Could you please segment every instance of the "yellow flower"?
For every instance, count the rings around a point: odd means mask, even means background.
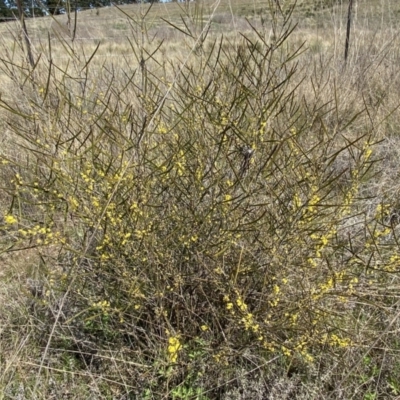
[[[289,357],[290,355],[291,357],[291,353],[290,349],[286,348],[288,347],[282,346],[281,345],[281,349],[284,355]]]
[[[4,219],[6,224],[10,225],[15,224],[18,222],[16,218],[14,216],[10,215],[5,215]]]
[[[178,357],[178,353],[182,347],[178,336],[174,336],[176,337],[169,337],[167,350],[169,359],[172,363],[176,362]]]
[[[210,328],[206,325],[202,325],[201,328],[202,331],[206,331]]]
[[[243,311],[243,312],[247,310],[247,305],[243,302],[241,298],[238,298],[236,301],[237,304],[241,311]]]

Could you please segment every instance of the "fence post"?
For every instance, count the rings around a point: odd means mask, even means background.
[[[346,32],[345,49],[344,59],[345,61],[345,65],[347,64],[348,54],[350,42],[350,34],[351,28],[352,14],[353,0],[349,0],[348,12],[347,17],[347,28]]]

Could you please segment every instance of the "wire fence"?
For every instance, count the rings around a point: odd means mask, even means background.
[[[77,27],[74,38],[75,43],[85,43],[89,45],[101,43],[120,45],[129,44],[129,40],[135,35],[134,26],[127,16],[119,12],[117,7],[108,7],[96,9],[88,7],[81,10],[92,10],[93,14],[78,14]],[[356,0],[353,9],[352,33],[350,45],[354,48],[363,28],[372,31],[386,30],[393,39],[400,32],[400,18],[395,19],[396,15],[400,15],[400,2],[388,0],[379,0],[375,2],[364,0]],[[322,37],[331,31],[337,37],[343,38],[346,30],[346,21],[348,0],[337,0],[335,9],[327,10],[307,11],[303,18],[296,21],[300,29],[312,29],[315,35]],[[28,20],[28,29],[29,39],[34,49],[41,43],[50,42],[56,43],[62,39],[68,39],[71,33],[65,15],[53,17],[49,16],[32,18]],[[158,15],[150,19],[153,37],[161,40],[178,38],[179,34],[175,29],[167,25]],[[226,35],[237,27],[233,20],[241,18],[247,25],[246,18],[232,14],[212,22],[212,30],[218,30]],[[0,24],[0,38],[4,40],[12,40],[20,36],[20,22],[15,18],[9,18],[16,23],[10,23]],[[109,48],[104,51],[98,52],[94,57],[116,58],[121,56],[121,52],[116,48]],[[135,15],[135,5],[128,8],[124,7],[124,12]],[[160,6],[168,11],[170,5],[159,3]],[[183,23],[174,21],[175,25],[185,28]],[[114,8],[113,13],[108,16],[104,15],[112,8]],[[261,16],[254,16],[253,22],[261,18]],[[132,53],[123,54],[127,57],[133,57]],[[99,9],[103,15],[94,15]],[[164,15],[168,20],[168,12]],[[173,12],[173,18],[178,17]],[[207,20],[207,15],[202,16]],[[72,18],[72,26],[75,20]],[[1,29],[3,25],[5,29]]]

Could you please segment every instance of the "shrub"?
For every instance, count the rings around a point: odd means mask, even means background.
[[[290,12],[284,16],[272,18],[273,36],[263,28],[254,28],[234,42],[218,37],[207,37],[207,46],[196,46],[204,31],[192,37],[194,50],[182,65],[171,60],[168,71],[163,71],[157,57],[161,44],[147,42],[145,36],[135,35],[132,47],[138,62],[131,70],[104,64],[100,70],[94,62],[96,50],[89,58],[65,42],[69,63],[55,64],[48,49],[32,70],[10,58],[10,76],[20,88],[18,103],[1,102],[20,157],[14,159],[2,154],[2,175],[13,179],[3,188],[9,204],[3,223],[5,251],[36,248],[43,262],[39,279],[43,289],[31,291],[35,304],[34,336],[44,347],[39,371],[60,348],[63,354],[77,354],[76,368],[103,371],[116,384],[122,375],[136,380],[132,387],[141,397],[162,391],[174,396],[217,396],[220,378],[230,378],[239,364],[249,370],[253,361],[262,369],[277,355],[288,370],[300,372],[312,367],[320,356],[336,358],[359,345],[357,334],[360,302],[370,296],[368,291],[397,269],[396,240],[390,239],[392,230],[386,218],[391,208],[381,201],[373,215],[365,210],[365,187],[374,170],[375,134],[359,109],[332,123],[336,109],[329,103],[310,106],[311,101],[301,97],[302,73],[296,61],[304,48],[290,46]],[[145,33],[145,19],[137,22]],[[122,365],[135,367],[124,371]]]

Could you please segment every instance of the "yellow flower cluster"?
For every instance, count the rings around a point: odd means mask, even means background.
[[[8,214],[4,216],[4,220],[6,224],[11,225],[15,224],[19,221],[12,215]]]
[[[168,339],[168,344],[167,351],[168,357],[170,362],[175,363],[177,360],[178,356],[178,352],[181,350],[182,346],[179,335],[177,336],[170,336]]]
[[[100,310],[102,314],[107,316],[108,315],[111,308],[110,303],[109,301],[105,300],[104,300],[96,303],[96,302],[92,304],[92,308],[95,309]]]
[[[240,295],[240,294],[236,293],[236,305],[240,313],[241,317],[239,321],[244,327],[246,331],[250,329],[253,333],[260,334],[260,326],[256,321],[252,313],[248,312],[248,307]],[[231,315],[235,315],[234,304],[230,299],[229,295],[225,295],[223,299],[225,303],[226,309],[230,311]],[[259,340],[261,340],[264,338],[260,335]]]

